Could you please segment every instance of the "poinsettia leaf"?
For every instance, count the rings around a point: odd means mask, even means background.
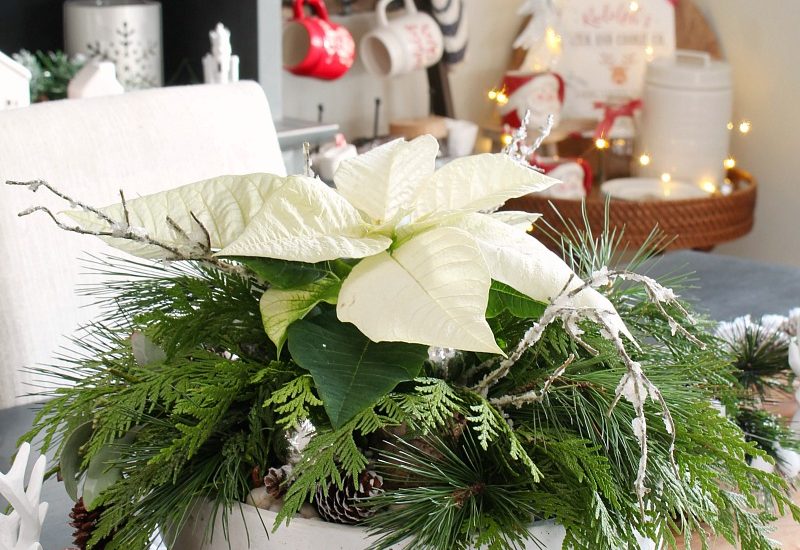
[[[80,480],[83,476],[81,465],[83,461],[82,447],[89,441],[93,432],[93,422],[89,421],[80,425],[71,432],[65,439],[60,454],[60,459],[59,468],[66,492],[73,501],[77,501],[79,497],[78,492],[78,485]]]
[[[452,210],[474,212],[499,206],[509,199],[544,190],[559,181],[515,161],[505,154],[483,154],[455,159],[438,170],[426,181],[417,198],[414,214],[421,215],[430,212]]]
[[[269,199],[273,192],[285,184],[288,178],[268,174],[251,174],[236,176],[222,176],[186,185],[158,193],[137,198],[130,198],[126,201],[130,227],[146,231],[151,238],[176,248],[190,245],[191,236],[197,233],[198,221],[207,232],[212,250],[222,248],[237,238]],[[169,258],[172,254],[157,246],[111,237],[103,237],[110,245],[137,256],[156,259]],[[64,213],[85,229],[96,231],[111,231],[109,224],[90,212],[78,210]],[[116,222],[125,222],[124,206],[120,203],[100,209]],[[175,231],[167,220],[167,216],[184,231],[184,236]]]
[[[546,304],[532,299],[508,285],[497,281],[492,281],[486,313],[486,318],[493,318],[505,311],[507,311],[516,317],[527,319],[539,318],[544,312]]]
[[[633,339],[624,323],[609,300],[595,289],[585,286],[583,282],[561,258],[532,236],[485,214],[474,213],[465,216],[459,221],[457,227],[462,228],[473,236],[490,271],[492,279],[504,283],[536,301],[549,304],[564,291],[577,291],[569,300],[575,307],[595,309],[609,313],[608,319],[614,329]]]
[[[316,281],[326,276],[331,270],[329,262],[323,262],[309,263],[260,257],[233,256],[226,258],[241,263],[255,273],[257,277],[267,282],[272,286],[281,289],[298,288]]]
[[[367,258],[358,263],[343,283],[337,305],[337,311],[340,319],[354,324],[373,341],[399,341],[471,351],[479,351],[502,354],[486,321],[485,314],[491,282],[488,269],[472,237],[464,231],[452,228],[437,228],[414,236],[393,250],[392,254],[384,253]]]
[[[532,230],[534,223],[542,217],[542,214],[538,213],[531,213],[522,211],[502,210],[489,215],[491,217],[508,225],[526,233]]]
[[[297,364],[311,373],[332,424],[335,428],[340,427],[358,413],[392,390],[398,383],[416,378],[428,355],[426,346],[394,342],[378,343],[371,341],[353,325],[339,321],[332,310],[314,317],[295,322],[288,328],[288,346],[293,359]]]
[[[409,210],[423,181],[434,172],[436,159],[439,147],[436,139],[429,135],[423,135],[409,142],[400,139],[392,141],[375,148],[364,154],[342,162],[334,175],[334,180],[339,191],[349,202],[378,222],[388,221],[401,210]]]
[[[274,258],[311,263],[342,258],[361,258],[383,251],[391,245],[391,238],[374,232],[375,228],[368,223],[360,212],[341,195],[321,181],[303,176],[287,177],[287,183],[273,193],[268,202],[239,237],[219,252],[218,256],[250,256]]]
[[[292,323],[303,318],[315,307],[321,302],[335,305],[341,284],[341,279],[330,273],[327,277],[312,282],[298,288],[284,290],[271,288],[264,292],[260,301],[260,309],[266,333],[276,346],[279,355],[285,342],[287,330]]]

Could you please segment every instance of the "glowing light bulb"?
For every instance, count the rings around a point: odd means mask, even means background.
[[[717,189],[715,183],[709,180],[705,180],[701,182],[700,187],[705,191],[711,194],[715,193]]]
[[[672,179],[671,174],[667,173],[662,173],[660,177],[661,181],[664,183],[669,183]]]
[[[733,130],[734,128],[734,123],[732,122],[728,122],[727,127],[728,130]]]
[[[503,133],[505,134],[502,134],[500,139],[502,144],[506,146],[511,144],[511,143],[513,139],[512,135],[507,133]]]
[[[654,49],[652,45],[647,45],[645,48],[645,54],[648,61],[653,59],[654,55]]]
[[[498,105],[502,106],[507,104],[509,100],[507,94],[501,91],[501,92],[497,93],[496,97],[496,101]]]
[[[557,52],[560,51],[561,44],[562,38],[552,27],[547,27],[545,34],[545,41],[548,49],[553,52]]]
[[[723,162],[724,167],[727,169],[731,169],[735,167],[736,166],[736,162],[734,158],[732,157],[727,157]]]
[[[650,164],[651,160],[650,156],[645,153],[640,156],[638,160],[640,165],[642,166],[646,166]]]
[[[638,1],[634,0],[631,0],[629,4],[629,8],[631,12],[635,12],[639,11],[640,6]]]
[[[600,150],[603,150],[608,148],[610,144],[609,143],[606,139],[602,138],[598,138],[595,142],[595,147]]]
[[[495,101],[494,100],[496,99],[498,92],[496,89],[493,89],[489,91],[487,95],[489,100]]]
[[[739,124],[738,129],[740,133],[745,134],[749,133],[752,129],[752,125],[750,121],[746,120],[742,120]]]

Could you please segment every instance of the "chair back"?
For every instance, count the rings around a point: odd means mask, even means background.
[[[20,219],[16,213],[40,203],[58,212],[70,208],[41,189],[36,194],[3,184],[7,180],[44,179],[67,194],[96,207],[118,202],[121,188],[128,199],[220,175],[262,172],[286,174],[267,100],[259,85],[250,81],[235,84],[190,86],[154,89],[101,98],[56,101],[0,112],[0,313],[0,409],[27,401],[21,397],[37,389],[30,386],[32,377],[21,369],[48,363],[68,335],[97,312],[75,294],[82,265],[76,260],[86,252],[100,253],[112,250],[98,239],[59,230],[40,212]]]

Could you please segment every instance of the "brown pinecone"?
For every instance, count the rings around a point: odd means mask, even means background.
[[[344,480],[344,486],[340,490],[334,482],[328,486],[327,496],[326,497],[321,486],[317,488],[314,504],[321,517],[330,522],[346,524],[355,524],[375,514],[376,509],[357,505],[359,501],[383,493],[383,478],[375,472],[370,470],[366,470],[359,475],[358,486],[354,485],[352,478],[348,476]]]
[[[284,465],[279,468],[270,467],[267,472],[262,481],[268,493],[274,498],[281,498],[286,492],[288,488],[288,481],[292,473],[292,466],[288,465]]]
[[[73,507],[68,516],[73,520],[68,524],[74,528],[73,537],[73,542],[77,550],[86,550],[88,541],[91,537],[102,512],[102,509],[97,509],[90,511],[86,509],[82,498],[80,498]],[[103,550],[109,541],[108,539],[104,539],[93,545],[93,550]]]

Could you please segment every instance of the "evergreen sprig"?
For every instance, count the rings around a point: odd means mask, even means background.
[[[403,482],[405,486],[368,500],[367,505],[387,509],[366,522],[373,532],[380,536],[370,549],[381,550],[403,541],[411,549],[433,548],[464,549],[474,547],[485,547],[493,549],[516,548],[529,537],[529,522],[536,512],[531,491],[534,485],[531,479],[508,467],[501,451],[496,454],[497,460],[488,460],[486,454],[494,446],[485,448],[469,430],[454,444],[437,437],[423,439],[424,448],[401,439],[391,442],[388,450],[383,451],[377,465],[387,481]],[[415,486],[407,486],[410,478]]]

